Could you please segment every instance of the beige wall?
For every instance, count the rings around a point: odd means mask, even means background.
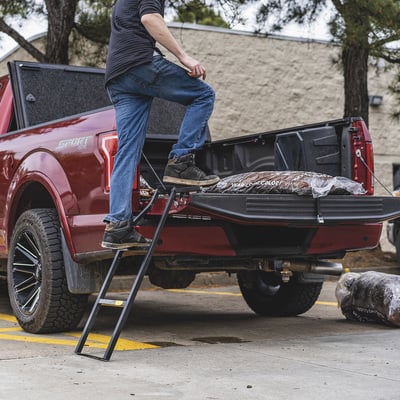
[[[207,80],[215,89],[217,96],[216,106],[209,124],[213,140],[339,118],[343,115],[343,76],[337,61],[339,48],[327,42],[308,41],[277,36],[259,37],[252,34],[222,29],[189,25],[183,28],[177,24],[170,24],[172,32],[188,53],[202,61],[208,70]],[[396,105],[387,88],[394,75],[394,71],[380,69],[378,75],[372,67],[369,77],[369,93],[383,95],[383,105],[377,108],[370,108],[370,131],[373,139],[376,165],[376,176],[391,190],[392,188],[392,164],[400,162],[399,147],[400,124],[389,117]],[[0,74],[6,73],[6,61],[10,59],[31,60],[21,48],[0,61]],[[385,190],[376,182],[376,194],[386,194]],[[80,64],[77,60],[71,64]]]
[[[256,37],[251,35],[241,35],[217,32],[207,32],[184,30],[177,30],[178,36],[185,46],[207,66],[209,71],[207,79],[215,89],[217,94],[217,101],[211,124],[211,132],[216,139],[228,136],[235,136],[340,117],[343,109],[342,90],[342,77],[331,61],[331,55],[335,55],[337,49],[330,46],[312,43]]]

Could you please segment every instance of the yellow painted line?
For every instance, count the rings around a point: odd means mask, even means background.
[[[319,301],[318,301],[314,304],[322,305],[331,306],[338,307],[338,303],[336,302]]]
[[[49,338],[41,336],[14,335],[8,334],[0,334],[0,339],[5,340],[25,342],[34,343],[45,344],[56,345],[60,345],[75,346],[77,342],[70,340],[59,339],[53,338]]]
[[[150,349],[159,348],[159,346],[149,344],[125,339],[119,338],[116,345],[115,349],[120,351],[131,350],[146,349]],[[104,348],[106,348],[110,340],[110,336],[92,333],[88,337],[89,340],[93,342],[97,342],[105,344]],[[66,335],[79,338],[82,334],[79,332],[67,332]]]
[[[236,296],[240,297],[242,296],[241,293],[224,292],[216,291],[197,290],[185,289],[167,289],[167,291],[177,293],[184,293],[203,294],[221,295],[224,296]]]
[[[226,292],[216,291],[198,290],[184,289],[167,289],[167,291],[177,293],[183,293],[204,294],[219,295],[226,296],[230,296],[241,297],[242,295],[243,294],[239,293]],[[318,301],[314,304],[329,306],[332,306],[337,307],[338,303],[336,302]]]
[[[78,341],[73,339],[74,338],[80,338],[81,334],[80,332],[69,332],[58,335],[70,336],[73,337],[70,339],[58,338],[53,336],[49,336],[29,334],[20,334],[24,330],[18,326],[13,326],[15,327],[0,328],[0,340],[5,340],[53,345],[76,346]],[[149,344],[136,341],[119,338],[116,345],[115,350],[121,351],[147,349],[159,348],[159,346]],[[110,336],[91,333],[88,335],[88,339],[85,344],[87,347],[101,349],[106,349],[111,338]],[[0,320],[14,323],[18,323],[14,316],[0,313]]]
[[[3,320],[9,322],[17,323],[17,319],[12,315],[11,315],[0,313],[0,320]]]
[[[11,328],[0,328],[0,332],[12,332],[21,331],[24,329],[17,327],[13,327]]]
[[[51,345],[76,346],[77,342],[76,340],[66,339],[60,339],[53,337],[45,337],[41,335],[31,335],[17,335],[0,333],[0,340],[6,340],[42,344]],[[115,348],[115,350],[122,351],[132,350],[147,349],[158,348],[158,346],[148,344],[124,339],[119,339]],[[99,349],[106,349],[108,345],[110,338],[109,336],[103,335],[106,340],[99,342],[96,337],[93,341],[91,335],[89,335],[86,344],[87,347]],[[80,333],[76,335],[80,337]]]

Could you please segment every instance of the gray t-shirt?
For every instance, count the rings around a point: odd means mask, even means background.
[[[105,78],[106,82],[122,74],[131,68],[138,65],[151,62],[155,48],[155,41],[150,35],[140,21],[142,16],[146,14],[157,13],[163,16],[165,0],[118,0],[113,8],[111,20],[111,33],[107,57]]]

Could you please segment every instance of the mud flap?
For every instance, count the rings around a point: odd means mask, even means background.
[[[98,291],[99,290],[108,270],[108,265],[99,262],[88,264],[80,264],[75,262],[71,257],[62,228],[61,228],[61,240],[65,271],[69,291],[74,294],[90,294]]]

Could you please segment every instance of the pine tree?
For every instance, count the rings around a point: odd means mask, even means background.
[[[225,28],[229,28],[229,24],[222,18],[220,14],[215,12],[212,8],[208,7],[203,1],[199,0],[192,0],[185,4],[178,6],[176,11],[177,15],[174,19],[174,21],[179,22],[185,22],[198,24],[203,25],[216,26]]]

